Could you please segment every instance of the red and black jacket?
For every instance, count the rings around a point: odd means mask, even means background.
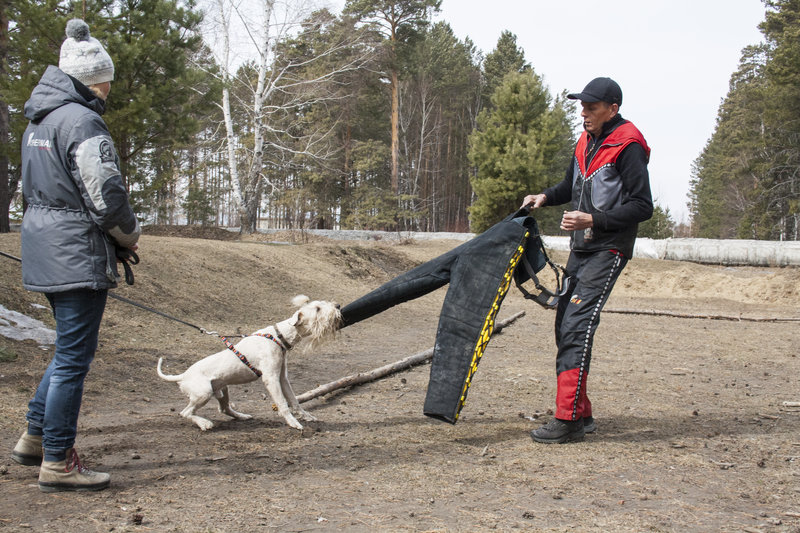
[[[628,258],[632,257],[638,224],[650,218],[654,212],[647,167],[650,150],[643,136],[633,124],[618,115],[604,125],[603,133],[597,138],[592,137],[588,132],[584,132],[577,143],[575,153],[564,180],[555,186],[543,191],[547,198],[547,205],[560,205],[571,201],[572,209],[592,214],[594,227],[589,231],[574,231],[571,240],[571,250],[589,252],[612,249],[618,250]]]

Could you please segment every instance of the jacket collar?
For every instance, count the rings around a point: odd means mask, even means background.
[[[85,99],[89,107],[96,111],[98,114],[103,115],[105,111],[105,101],[98,97],[89,87],[70,75],[67,75],[72,82],[75,89],[80,96]]]
[[[37,121],[42,119],[55,109],[71,103],[77,103],[99,114],[103,114],[105,110],[105,102],[94,94],[90,89],[54,66],[50,64],[37,85],[33,90],[29,99],[24,106],[24,115],[28,120]]]
[[[610,120],[604,123],[601,134],[600,134],[599,138],[596,138],[590,134],[589,134],[592,140],[604,139],[620,125],[626,121],[619,113]]]

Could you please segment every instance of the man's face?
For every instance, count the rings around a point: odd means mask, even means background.
[[[583,119],[584,129],[594,136],[598,136],[602,131],[603,125],[610,120],[617,114],[619,106],[616,104],[611,104],[604,102],[587,102],[581,101],[582,109],[581,115]]]

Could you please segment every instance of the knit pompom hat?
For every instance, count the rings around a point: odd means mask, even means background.
[[[88,24],[80,19],[71,19],[66,26],[66,34],[67,38],[62,44],[60,53],[59,68],[64,72],[77,79],[87,86],[114,80],[114,66],[111,58],[102,45],[97,39],[91,37]]]

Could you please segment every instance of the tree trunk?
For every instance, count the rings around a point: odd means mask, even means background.
[[[8,105],[4,100],[0,100],[0,233],[8,233],[10,230],[9,209],[11,201],[9,183],[9,159],[6,150],[10,149],[9,142],[9,112]],[[0,1],[0,77],[6,77],[5,66],[7,61],[8,43],[8,21],[4,1]]]
[[[0,148],[0,179],[0,233],[8,233],[10,229],[9,211],[11,200],[9,181],[9,159],[4,150],[9,147],[9,112],[7,104],[3,101],[0,101]],[[2,71],[2,67],[0,66],[0,75],[4,75]],[[0,57],[0,65],[4,61]]]
[[[399,190],[399,100],[398,77],[396,68],[393,68],[391,75],[391,157],[392,161],[391,178],[391,187],[393,194],[397,195]]]

